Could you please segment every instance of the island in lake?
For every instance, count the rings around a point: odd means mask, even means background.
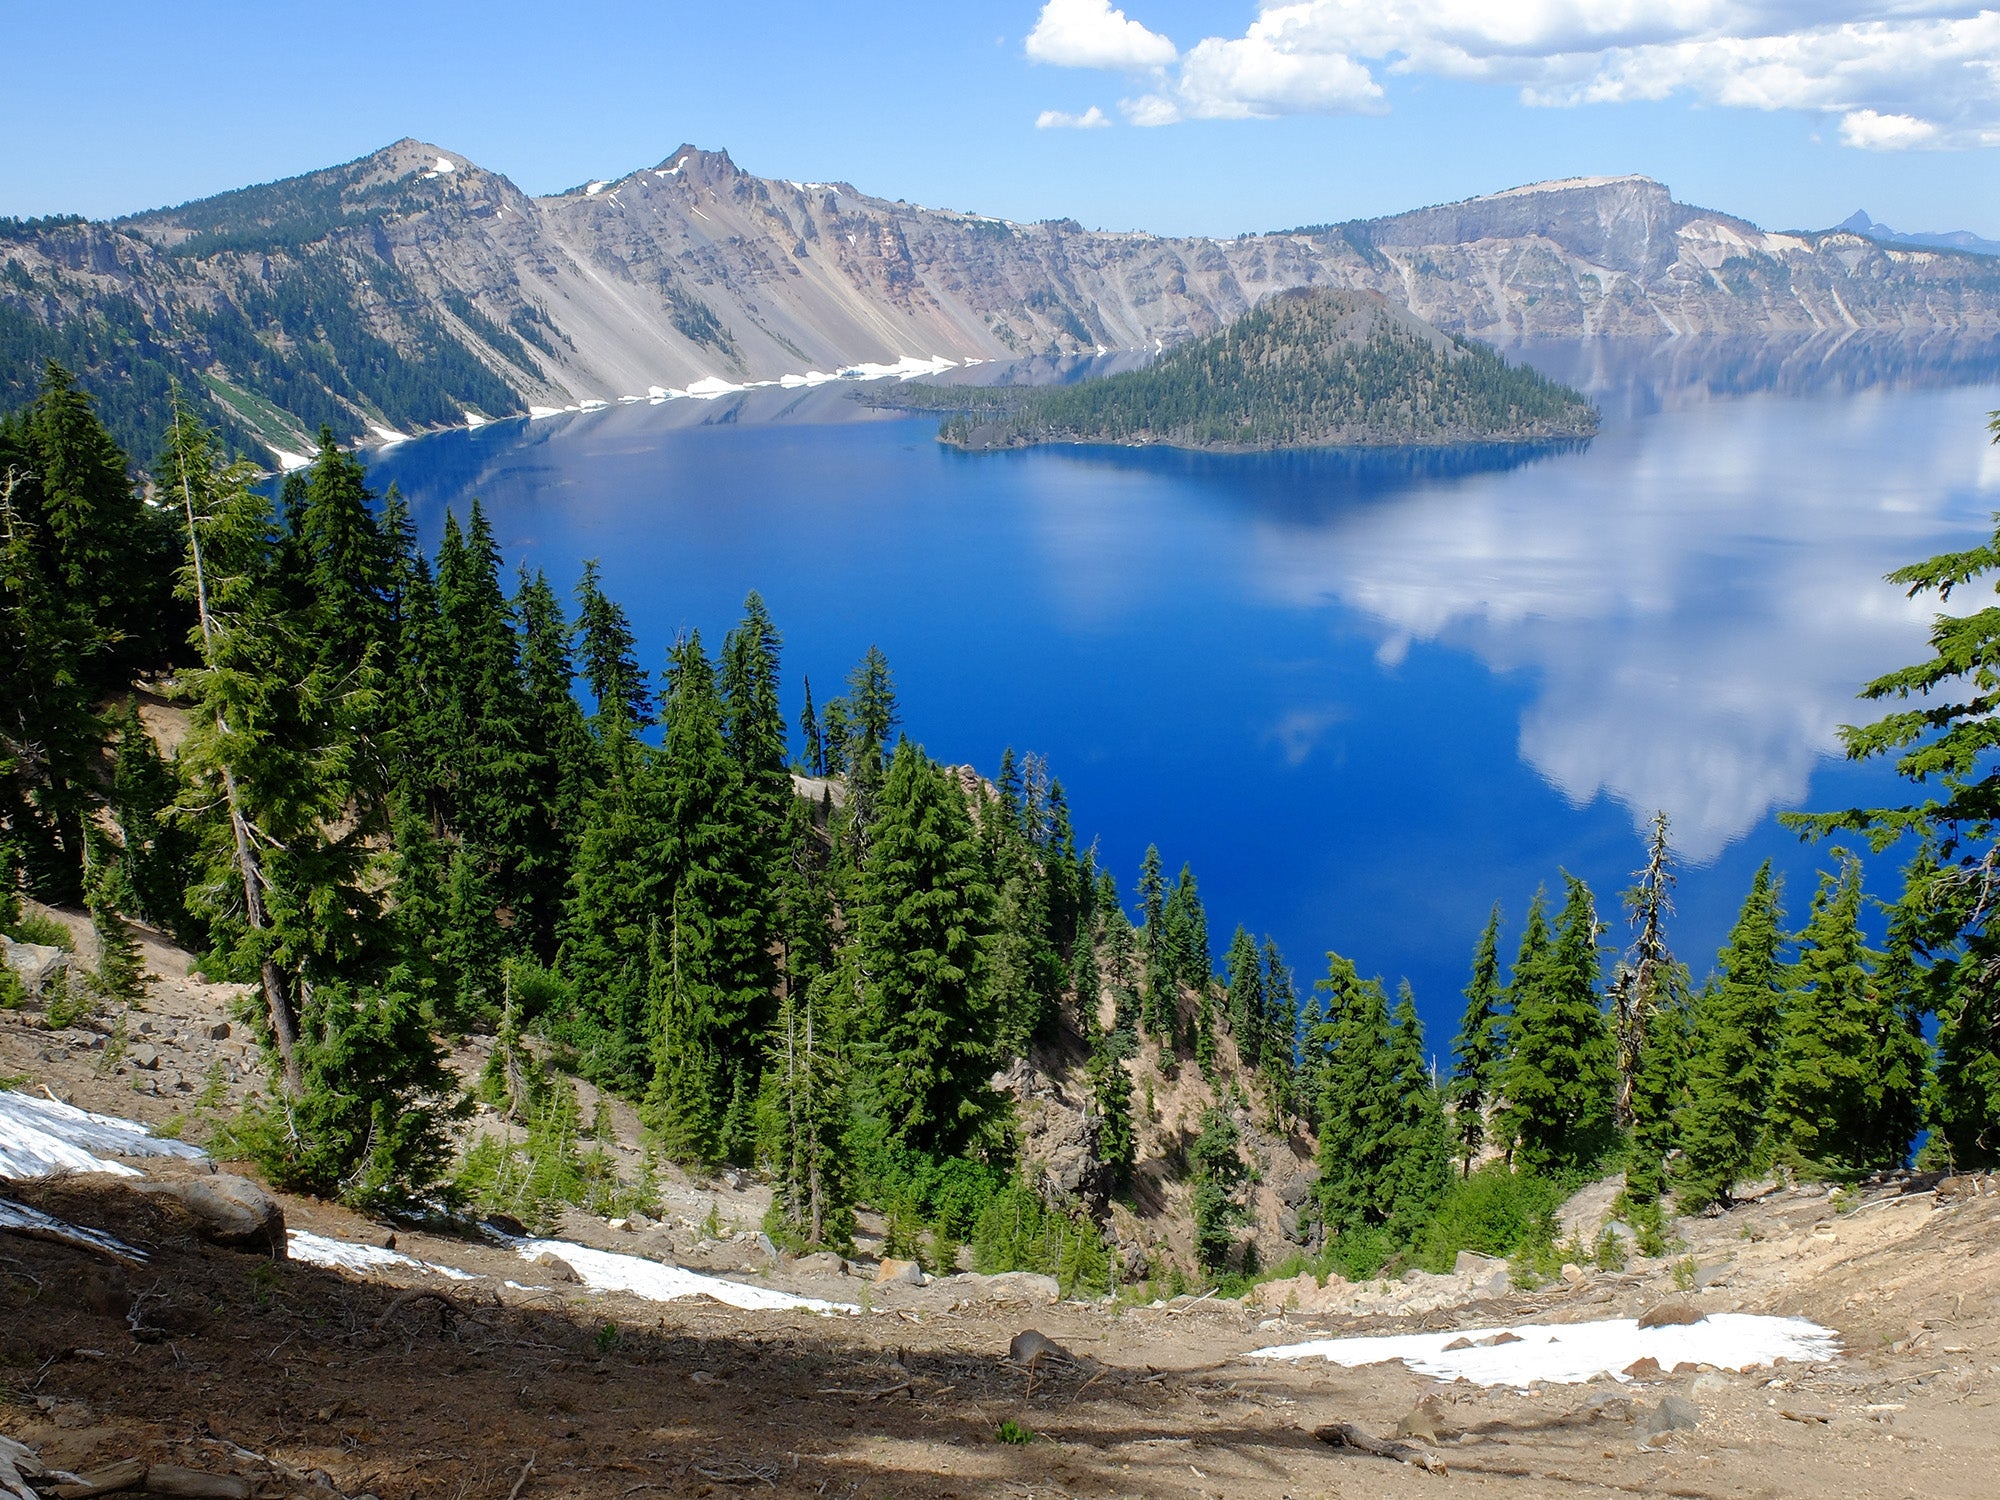
[[[1221,330],[1170,349],[1144,368],[1063,386],[906,386],[891,399],[898,406],[950,411],[939,439],[969,449],[1011,448],[1046,443],[1096,443],[1228,450],[1574,439],[1594,433],[1598,414],[1583,395],[1476,343],[1447,334],[1373,292],[1307,288],[1275,295]]]

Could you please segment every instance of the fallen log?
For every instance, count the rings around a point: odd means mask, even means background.
[[[1332,1423],[1315,1429],[1313,1435],[1317,1440],[1335,1448],[1396,1461],[1439,1475],[1447,1475],[1449,1471],[1441,1461],[1418,1449],[1402,1443],[1378,1439],[1347,1423]]]

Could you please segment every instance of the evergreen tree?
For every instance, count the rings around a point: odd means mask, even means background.
[[[2000,1161],[2000,1033],[1991,977],[2000,967],[2000,936],[1992,928],[1996,832],[2000,832],[2000,724],[1996,672],[2000,672],[2000,613],[1989,603],[1959,615],[1940,612],[1932,621],[1930,658],[1869,681],[1860,695],[1876,704],[1896,699],[1902,704],[1870,724],[1842,728],[1849,758],[1893,757],[1899,775],[1925,786],[1921,801],[1898,807],[1862,809],[1792,820],[1818,836],[1845,829],[1865,832],[1878,849],[1906,832],[1921,839],[1925,851],[1897,906],[1909,935],[1912,965],[1923,973],[1917,1001],[1937,1010],[1937,1076],[1928,1093],[1934,1140],[1927,1153],[1967,1169]],[[1948,606],[1957,591],[2000,586],[2000,528],[1991,539],[1964,551],[1941,554],[1890,573],[1889,581]],[[2000,413],[1989,428],[2000,443]],[[1897,1038],[1896,1052],[1907,1053],[1906,1038]]]
[[[1231,1031],[1237,1041],[1239,1055],[1245,1068],[1254,1072],[1261,1067],[1267,1020],[1263,970],[1257,945],[1245,928],[1238,924],[1226,956],[1228,1017]]]
[[[356,829],[335,834],[353,801],[356,705],[300,635],[299,624],[271,587],[278,542],[269,503],[251,487],[254,469],[220,462],[213,437],[177,408],[160,487],[181,505],[191,541],[181,584],[197,611],[200,667],[184,676],[190,724],[180,755],[185,785],[179,814],[200,833],[204,874],[192,894],[218,945],[218,962],[225,971],[258,975],[287,1094],[297,1103],[306,1084],[301,1039],[301,1001],[308,992],[351,973],[369,946],[378,902],[364,876],[369,851]]]
[[[1771,1127],[1780,1150],[1793,1160],[1834,1177],[1849,1178],[1903,1164],[1916,1131],[1923,1080],[1924,1047],[1890,992],[1878,982],[1858,924],[1863,898],[1858,860],[1844,857],[1839,876],[1823,875],[1793,969],[1772,1088]]]
[[[601,727],[613,713],[635,735],[652,723],[652,694],[648,680],[635,655],[635,639],[623,610],[602,594],[596,560],[587,561],[576,589],[582,675],[595,705],[596,721]]]
[[[525,830],[523,867],[520,872],[522,907],[514,916],[536,958],[546,963],[553,955],[563,887],[572,865],[596,771],[596,749],[581,709],[573,695],[575,672],[571,648],[572,632],[553,589],[539,570],[530,576],[524,568],[513,606],[519,631],[522,669],[526,691],[524,727],[531,814]]]
[[[820,723],[814,703],[809,675],[802,679],[804,700],[799,721],[801,736],[803,767],[805,774],[815,777],[823,777],[828,775],[825,752]]]
[[[1485,1141],[1486,1114],[1496,1103],[1496,1086],[1505,1051],[1505,1019],[1502,1013],[1503,993],[1497,952],[1500,911],[1496,903],[1476,945],[1470,981],[1463,992],[1466,1003],[1460,1028],[1454,1043],[1454,1071],[1446,1093],[1462,1175],[1470,1177],[1472,1163]]]
[[[1191,868],[1185,863],[1163,905],[1163,935],[1166,967],[1175,982],[1190,989],[1204,991],[1211,974],[1212,965],[1206,917]]]
[[[1158,1039],[1169,1053],[1175,1045],[1178,999],[1175,987],[1173,956],[1168,938],[1165,912],[1167,891],[1158,847],[1150,844],[1143,858],[1138,885],[1141,913],[1139,935],[1144,974],[1144,988],[1139,1032]]]
[[[128,698],[125,715],[119,729],[111,800],[122,841],[123,879],[139,914],[186,946],[198,945],[203,935],[187,909],[186,890],[195,877],[194,847],[185,827],[169,818],[180,791],[172,768],[161,756],[140,718],[136,698]]]
[[[1296,1086],[1298,1007],[1291,973],[1273,939],[1267,936],[1262,944],[1263,982],[1266,1028],[1259,1051],[1265,1076],[1270,1080],[1279,1112],[1296,1110],[1299,1103]]]
[[[978,1139],[999,1106],[986,1081],[991,1067],[990,1016],[984,1003],[981,946],[990,922],[991,893],[984,881],[972,822],[955,782],[906,741],[895,751],[882,786],[879,814],[861,876],[856,927],[857,962],[865,979],[870,1029],[884,1062],[875,1085],[893,1144],[937,1158],[958,1154]]]
[[[1736,1184],[1755,1173],[1766,1152],[1768,1109],[1785,988],[1780,952],[1783,941],[1780,884],[1767,860],[1759,869],[1718,960],[1719,974],[1694,1000],[1686,1079],[1688,1096],[1676,1120],[1681,1156],[1675,1180],[1676,1202],[1684,1213],[1729,1200]]]
[[[321,427],[317,454],[306,472],[303,503],[295,522],[296,541],[310,598],[314,640],[323,663],[335,673],[356,673],[383,665],[373,655],[386,643],[388,606],[384,595],[391,573],[390,548],[377,525],[362,463],[357,456],[341,453],[329,428]]]
[[[1602,1158],[1611,1143],[1616,1076],[1614,1045],[1599,1002],[1601,928],[1589,889],[1580,879],[1566,875],[1567,896],[1553,940],[1539,957],[1530,955],[1538,906],[1530,909],[1530,936],[1523,940],[1528,969],[1517,964],[1511,988],[1510,1050],[1501,1075],[1504,1129],[1520,1167],[1535,1174],[1554,1175],[1586,1169]]]
[[[1672,911],[1671,891],[1677,880],[1665,812],[1654,815],[1646,865],[1623,896],[1635,939],[1614,974],[1612,1027],[1619,1068],[1618,1120],[1628,1128],[1626,1196],[1642,1213],[1650,1214],[1664,1185],[1666,1161],[1675,1144],[1675,1123],[1684,1091],[1689,1026],[1687,973],[1669,949],[1664,923]]]
[[[1351,962],[1337,954],[1329,954],[1329,973],[1319,985],[1324,1009],[1309,1038],[1315,1073],[1315,1113],[1319,1122],[1317,1196],[1323,1224],[1336,1236],[1385,1224],[1393,1207],[1396,1128],[1399,1110],[1387,999],[1378,980],[1362,980]]]
[[[770,884],[777,867],[759,825],[760,812],[724,737],[724,712],[712,668],[695,633],[673,652],[666,709],[667,739],[661,760],[668,839],[668,921],[663,936],[675,1057],[659,1056],[673,1068],[658,1070],[650,1102],[657,1113],[690,1122],[687,1145],[706,1159],[747,1160],[751,1145],[748,1101],[755,1099],[776,976],[771,956]]]
[[[1429,1068],[1421,1024],[1410,985],[1403,981],[1390,1020],[1390,1039],[1385,1066],[1392,1084],[1394,1107],[1389,1126],[1389,1160],[1384,1193],[1387,1225],[1403,1239],[1429,1219],[1450,1183],[1452,1146],[1442,1095]]]
[[[885,655],[872,644],[849,677],[846,709],[851,725],[849,764],[879,768],[883,765],[892,744],[892,736],[900,721],[892,675]]]
[[[1199,1132],[1189,1151],[1193,1179],[1192,1210],[1196,1259],[1206,1271],[1224,1270],[1234,1239],[1234,1229],[1249,1217],[1239,1195],[1248,1170],[1240,1154],[1241,1132],[1232,1116],[1221,1107],[1211,1106],[1204,1111]]]
[[[726,639],[720,662],[725,740],[735,758],[757,818],[761,834],[774,855],[793,795],[787,761],[786,731],[779,696],[779,657],[782,641],[760,596],[753,590],[745,600],[743,621]]]

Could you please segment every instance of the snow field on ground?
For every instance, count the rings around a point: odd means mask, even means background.
[[[300,1230],[288,1230],[288,1254],[291,1259],[323,1268],[346,1270],[363,1276],[393,1267],[402,1267],[438,1273],[452,1280],[466,1281],[480,1279],[475,1274],[442,1264],[426,1262],[396,1250],[339,1240]]]
[[[1563,1324],[1532,1324],[1405,1335],[1324,1339],[1254,1350],[1248,1357],[1278,1359],[1323,1358],[1350,1368],[1397,1360],[1416,1373],[1447,1381],[1463,1377],[1479,1385],[1576,1384],[1607,1374],[1623,1383],[1627,1366],[1650,1356],[1666,1372],[1683,1363],[1738,1369],[1768,1364],[1779,1358],[1802,1363],[1825,1361],[1841,1353],[1837,1333],[1804,1319],[1721,1312],[1693,1324],[1641,1329],[1633,1318]],[[1513,1335],[1513,1341],[1479,1347],[1499,1335]],[[1446,1349],[1459,1341],[1470,1341],[1472,1347]]]
[[[531,1263],[546,1253],[566,1262],[589,1288],[602,1291],[623,1291],[652,1301],[670,1301],[702,1295],[743,1310],[799,1310],[826,1313],[859,1313],[859,1307],[744,1284],[635,1256],[597,1250],[573,1243],[556,1240],[529,1239],[514,1243],[519,1256]]]
[[[187,1143],[154,1137],[138,1122],[86,1111],[59,1101],[0,1090],[0,1177],[23,1179],[50,1176],[60,1172],[99,1172],[122,1176],[143,1176],[136,1168],[104,1158],[108,1155],[200,1159],[207,1153]]]

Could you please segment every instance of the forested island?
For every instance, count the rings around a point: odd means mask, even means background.
[[[1372,292],[1309,288],[1277,294],[1218,332],[1172,348],[1143,368],[1060,387],[909,387],[886,399],[894,405],[954,411],[940,428],[941,441],[969,449],[1020,447],[1044,443],[1099,443],[1229,450],[1575,439],[1594,433],[1598,415],[1584,396],[1469,340],[1449,336]]]
[[[1988,926],[1991,790],[1985,706],[1890,714],[1851,745],[1942,776],[1924,807],[1831,815],[1814,831],[1921,835],[1880,952],[1866,943],[1860,863],[1837,852],[1796,929],[1767,867],[1715,962],[1692,968],[1671,946],[1672,851],[1661,819],[1626,902],[1630,935],[1614,943],[1599,899],[1575,877],[1529,900],[1513,945],[1496,910],[1472,954],[1462,1027],[1440,1072],[1407,987],[1395,996],[1336,952],[1307,989],[1268,938],[1213,939],[1194,874],[1149,850],[1130,885],[1077,836],[1061,784],[1038,758],[1005,753],[991,773],[938,763],[908,734],[887,660],[867,649],[840,696],[783,712],[780,633],[754,594],[717,649],[690,633],[648,671],[625,615],[587,566],[568,605],[537,570],[511,580],[476,501],[424,549],[406,505],[330,439],[272,500],[183,406],[141,481],[64,371],[50,367],[33,405],[0,425],[0,932],[50,942],[35,902],[88,909],[97,957],[36,1003],[48,1028],[129,1006],[145,989],[129,922],[144,919],[243,991],[239,1018],[264,1044],[267,1084],[217,1136],[284,1187],[402,1216],[503,1210],[540,1223],[574,1202],[602,1212],[656,1202],[658,1173],[740,1166],[769,1175],[771,1239],[789,1247],[850,1245],[858,1204],[885,1215],[888,1252],[950,1267],[968,1242],[981,1270],[1039,1269],[1083,1289],[1251,1280],[1284,1264],[1365,1277],[1392,1266],[1448,1267],[1468,1247],[1547,1276],[1564,1259],[1620,1248],[1557,1246],[1554,1208],[1582,1182],[1623,1172],[1621,1211],[1648,1255],[1668,1244],[1663,1196],[1685,1214],[1772,1169],[1848,1182],[1923,1157],[1963,1169],[2000,1161],[2000,1090]],[[1871,685],[1886,700],[2000,660],[2000,633],[1982,616],[1938,626],[1939,657]],[[578,1109],[577,1078],[636,1105],[647,1135],[645,1172],[620,1179]],[[1029,1122],[1063,1089],[1080,1096],[1068,1178],[1037,1157]],[[1259,1225],[1253,1185],[1295,1155],[1311,1167],[1290,1220]],[[2000,565],[1989,547],[1898,574],[1912,590],[1945,591]],[[444,1065],[469,1034],[490,1042],[490,1066],[473,1082]],[[467,1134],[472,1098],[520,1130]],[[0,1006],[27,1007],[22,983],[0,966]]]

